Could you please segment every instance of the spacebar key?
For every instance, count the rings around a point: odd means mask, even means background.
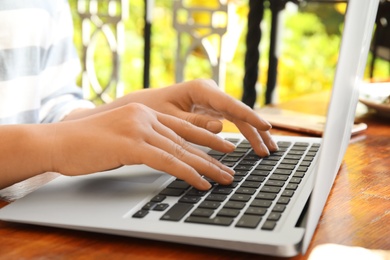
[[[210,218],[200,217],[190,216],[184,221],[190,223],[207,224],[224,226],[228,226],[233,222],[233,218],[224,217],[220,217]]]
[[[161,220],[178,221],[182,218],[190,211],[193,206],[193,204],[181,203],[177,203],[171,207],[161,218]]]

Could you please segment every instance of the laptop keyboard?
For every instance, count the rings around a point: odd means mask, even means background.
[[[230,138],[229,141],[236,144],[236,148],[234,152],[226,154],[212,150],[208,154],[235,170],[234,182],[227,186],[218,184],[208,179],[213,187],[207,191],[201,191],[194,188],[185,182],[178,179],[174,180],[164,189],[134,214],[132,218],[143,218],[151,211],[161,211],[161,221],[182,221],[190,223],[206,224],[222,226],[229,226],[233,225],[238,228],[260,228],[264,230],[273,230],[292,198],[319,149],[320,143],[311,144],[303,142],[278,142],[279,150],[263,158],[256,155],[248,141]],[[167,197],[177,197],[177,202],[172,205],[165,203]]]

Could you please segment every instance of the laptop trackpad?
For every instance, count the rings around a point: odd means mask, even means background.
[[[86,176],[77,177],[73,182],[73,191],[79,194],[78,196],[88,197],[89,196],[105,198],[114,199],[119,199],[124,198],[128,200],[136,200],[141,199],[157,190],[168,180],[173,177],[163,172],[156,171],[146,166],[126,166],[113,170],[94,174]]]
[[[78,220],[85,219],[86,222],[90,221],[90,217],[107,219],[105,218],[110,216],[118,218],[133,208],[137,208],[150,200],[151,196],[155,195],[161,190],[162,186],[167,184],[172,177],[165,173],[156,171],[146,166],[127,166],[114,170],[82,176],[72,177],[61,176],[41,188],[36,192],[29,194],[22,199],[14,202],[10,206],[21,204],[19,215],[28,220],[36,223],[42,221],[42,215],[50,215],[52,219],[72,222]]]

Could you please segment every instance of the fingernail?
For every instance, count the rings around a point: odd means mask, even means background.
[[[279,148],[277,144],[274,140],[270,139],[268,143],[268,147],[273,151],[277,151]]]
[[[202,178],[201,177],[200,187],[201,185],[200,189],[203,190],[209,190],[211,188],[211,184],[206,180]]]
[[[222,169],[230,175],[234,176],[235,175],[235,171],[231,168],[227,166],[223,165]]]
[[[270,153],[267,147],[264,143],[261,143],[260,147],[263,153],[267,155],[267,156],[271,154]]]
[[[228,141],[226,141],[224,142],[226,146],[228,149],[233,151],[236,147],[234,144]]]
[[[224,172],[223,175],[223,179],[228,182],[231,183],[233,180],[234,179],[232,175],[231,176],[228,172]]]
[[[218,121],[209,121],[206,126],[207,130],[211,131],[212,132],[218,132],[222,130],[222,123]]]

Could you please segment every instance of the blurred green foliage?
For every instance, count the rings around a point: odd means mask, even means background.
[[[285,101],[300,95],[327,89],[331,87],[338,56],[338,52],[342,27],[343,15],[336,11],[335,6],[330,4],[308,4],[296,12],[285,12],[280,50],[278,73],[278,101]],[[150,87],[155,88],[167,86],[175,83],[174,77],[176,41],[177,36],[172,25],[172,1],[155,0],[155,6],[153,10],[153,20],[150,75],[151,73]],[[130,16],[125,22],[125,48],[121,63],[121,78],[125,85],[125,94],[143,88],[143,61],[144,42],[143,38],[144,16],[144,0],[130,0]],[[239,99],[242,93],[242,80],[244,75],[245,29],[241,34],[237,48],[234,52],[234,57],[226,66],[226,81],[225,92]],[[259,86],[265,86],[267,74],[270,24],[270,11],[266,10],[264,20],[262,24],[263,36],[260,46],[261,56],[259,63]],[[186,80],[202,77],[206,78],[211,76],[210,66],[204,58],[198,55],[191,55],[186,66],[185,74]],[[98,50],[95,62],[95,67],[100,81],[106,82],[111,72],[111,54],[105,44],[102,34],[102,44],[97,46]],[[76,8],[77,0],[69,0],[73,13],[75,29],[75,42],[81,51],[80,17],[78,16]],[[387,76],[388,68],[386,62],[378,61],[375,74],[378,78]],[[240,6],[236,11],[245,20],[248,10],[246,1],[237,1]],[[263,101],[260,93],[257,102],[261,105]]]

